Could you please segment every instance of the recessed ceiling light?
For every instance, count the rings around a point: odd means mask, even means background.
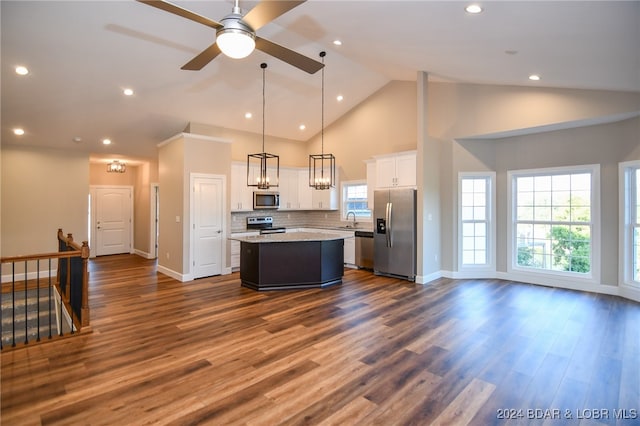
[[[30,72],[29,71],[25,66],[18,66],[15,68],[15,72],[19,75],[26,75]]]
[[[342,100],[344,99],[343,95],[338,95],[336,98],[338,102],[344,101]]]
[[[78,136],[74,137],[72,138],[74,139],[72,139],[74,143],[80,143],[82,142],[82,138]]]
[[[14,128],[13,131],[14,134],[18,136],[21,136],[25,134],[25,133],[24,129],[20,128]]]
[[[123,90],[123,94],[126,96],[131,96],[135,93],[134,92],[131,88],[126,88]]]
[[[333,41],[333,44],[337,46],[341,46],[342,45],[342,41],[338,39],[337,39]]]
[[[104,145],[109,145],[111,144],[111,140],[109,139],[103,139],[102,142]]]
[[[304,124],[300,124],[299,129],[302,131],[306,129],[306,125]]]
[[[245,115],[244,115],[246,119],[251,119],[252,117],[252,113],[250,112],[246,112]]]
[[[529,80],[535,81],[539,81],[541,78],[540,76],[536,74],[533,74],[529,76]]]
[[[483,11],[482,7],[477,4],[470,4],[472,5],[468,5],[465,9],[466,12],[472,14],[477,14],[482,12]]]

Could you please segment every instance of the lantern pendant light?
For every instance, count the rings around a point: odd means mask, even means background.
[[[262,63],[260,66],[263,72],[263,80],[262,107],[263,111],[262,132],[262,153],[249,154],[247,158],[247,186],[252,187],[256,187],[259,189],[266,189],[279,186],[279,156],[265,152],[265,71],[267,67],[267,63]]]
[[[309,155],[309,186],[317,190],[326,190],[335,187],[336,182],[335,173],[335,158],[333,154],[328,153],[324,154],[324,72],[325,68],[324,65],[322,69],[321,112],[321,154],[313,154]],[[322,51],[320,55],[323,65],[326,52]]]

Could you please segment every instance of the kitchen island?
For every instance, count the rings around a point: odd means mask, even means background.
[[[296,289],[321,288],[341,283],[343,274],[344,262],[344,236],[337,234],[330,234],[317,232],[294,232],[230,238],[241,242],[240,263],[240,274],[242,286],[256,290],[273,290]]]

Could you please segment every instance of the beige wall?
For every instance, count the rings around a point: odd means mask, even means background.
[[[248,154],[263,152],[262,147],[262,135],[253,133],[240,131],[195,123],[191,123],[184,131],[193,134],[202,135],[225,139],[231,142],[231,157],[232,161],[246,162]],[[265,140],[265,151],[279,156],[280,166],[301,167],[307,166],[307,144],[303,142],[266,135]]]
[[[9,147],[2,147],[1,206],[1,252],[3,256],[52,252],[57,251],[57,228],[63,228],[64,233],[73,233],[74,240],[81,242],[88,239],[89,159],[87,154],[55,150]]]
[[[640,110],[640,94],[592,91],[541,89],[442,83],[429,83],[429,133],[440,141],[442,170],[440,188],[442,206],[441,223],[442,271],[457,271],[457,173],[464,171],[496,171],[497,178],[497,271],[507,272],[507,171],[511,170],[593,164],[601,164],[602,212],[601,283],[617,285],[618,259],[618,162],[640,158],[640,119],[634,118],[612,123],[541,132],[536,127],[551,125],[556,126],[564,121],[571,123]],[[459,136],[483,135],[524,129],[527,135],[488,139],[455,138]]]
[[[133,187],[134,238],[133,245],[134,250],[145,257],[150,257],[153,253],[150,246],[151,228],[152,224],[151,197],[151,184],[158,182],[158,166],[156,161],[145,161],[135,165],[127,164],[127,168],[125,173],[107,173],[105,164],[94,163],[90,164],[90,185],[95,186],[102,186],[106,185],[119,186],[129,186]]]
[[[335,155],[340,171],[340,180],[366,179],[366,167],[363,161],[377,155],[416,149],[417,139],[416,82],[392,81],[364,101],[335,122],[327,126],[324,133],[324,151]],[[309,140],[305,156],[305,161],[309,154],[319,154],[321,150],[321,139],[319,134]],[[302,166],[308,166],[306,161]]]
[[[158,265],[177,275],[188,275],[190,271],[189,259],[190,241],[190,231],[189,227],[190,215],[190,173],[200,173],[230,176],[231,172],[231,143],[213,139],[213,137],[184,133],[167,140],[160,145],[158,162],[159,178],[159,197],[160,198]],[[230,179],[227,177],[227,198],[226,205],[229,206],[230,184]],[[230,223],[230,213],[226,213],[226,224]],[[229,265],[228,254],[224,264]],[[180,218],[178,223],[175,218]]]
[[[183,268],[183,228],[184,168],[184,138],[179,138],[160,146],[158,153],[159,199],[159,220],[158,265],[173,271],[182,272]],[[180,223],[176,222],[176,217],[180,217]]]
[[[447,140],[514,131],[558,124],[591,120],[640,110],[640,94],[606,91],[561,89],[431,82],[429,100],[429,133],[432,137]]]

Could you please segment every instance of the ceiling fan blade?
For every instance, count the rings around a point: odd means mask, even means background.
[[[188,10],[166,1],[160,0],[137,0],[137,1],[162,10],[185,18],[215,29],[223,28],[222,24],[221,24],[208,18]]]
[[[189,70],[196,71],[201,69],[214,59],[217,55],[221,53],[220,49],[215,42],[205,50],[199,54],[186,64],[180,68],[183,70]]]
[[[256,44],[256,48],[291,65],[296,67],[311,74],[313,74],[323,68],[324,64],[289,49],[267,40],[256,36],[255,40]]]
[[[248,25],[255,30],[257,30],[266,24],[299,5],[307,0],[297,1],[292,1],[264,0],[258,4],[245,15],[242,19]]]

